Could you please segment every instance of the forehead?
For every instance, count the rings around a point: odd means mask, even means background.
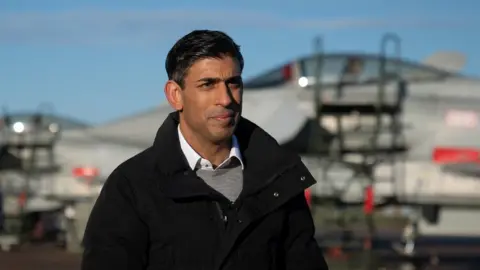
[[[187,77],[194,78],[225,78],[240,75],[241,71],[240,66],[237,60],[228,56],[220,58],[206,58],[198,60],[191,66],[188,72]]]

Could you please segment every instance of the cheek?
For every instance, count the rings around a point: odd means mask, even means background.
[[[184,103],[184,111],[185,115],[189,118],[189,122],[194,123],[199,123],[205,121],[205,110],[202,106],[199,100],[191,100],[187,99]]]

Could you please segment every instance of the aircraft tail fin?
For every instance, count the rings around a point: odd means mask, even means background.
[[[458,72],[462,70],[466,63],[466,56],[460,52],[450,51],[440,51],[431,55],[423,60],[423,64],[437,68],[445,71],[454,72]]]

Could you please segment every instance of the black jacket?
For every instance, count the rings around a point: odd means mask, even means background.
[[[177,130],[178,113],[171,113],[159,129],[153,146],[124,162],[115,169],[106,182],[89,218],[84,237],[83,270],[162,269],[209,270],[232,269],[275,269],[328,270],[321,251],[314,238],[314,224],[304,196],[304,190],[316,182],[297,155],[288,152],[279,146],[275,140],[255,124],[242,118],[235,133],[239,142],[244,161],[244,188],[238,200],[233,204],[197,177],[188,165],[180,147]]]

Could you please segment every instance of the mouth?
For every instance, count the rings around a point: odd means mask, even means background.
[[[223,113],[225,114],[221,114],[214,117],[214,119],[219,120],[229,120],[233,118],[234,117],[234,113]]]
[[[230,113],[225,113],[220,115],[216,115],[213,119],[218,122],[229,125],[234,124],[235,120],[234,119],[236,114],[232,112]]]

